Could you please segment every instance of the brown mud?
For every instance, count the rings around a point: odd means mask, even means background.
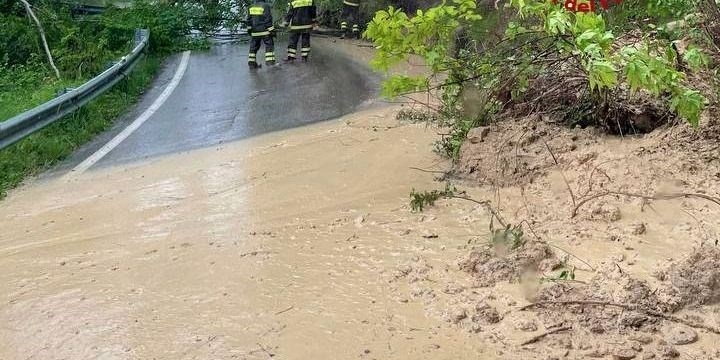
[[[611,137],[589,129],[565,129],[531,118],[474,130],[464,146],[454,182],[473,199],[485,201],[510,224],[523,226],[525,242],[518,249],[490,247],[489,208],[463,199],[442,199],[418,214],[409,209],[409,191],[441,189],[449,163],[431,152],[438,135],[432,126],[397,121],[398,106],[382,106],[312,126],[269,134],[231,144],[90,172],[69,182],[55,179],[28,184],[9,195],[0,210],[0,359],[576,359],[720,358],[713,328],[720,327],[718,238],[720,206],[699,196],[672,197],[681,193],[719,197],[720,165],[711,140],[674,129],[661,129],[642,137]],[[574,279],[556,279],[562,270],[572,270]],[[360,58],[371,51],[358,47]]]

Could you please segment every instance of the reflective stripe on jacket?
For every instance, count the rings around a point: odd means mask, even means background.
[[[343,0],[343,4],[354,7],[359,7],[359,2],[356,1],[358,0],[353,1],[345,0]]]
[[[274,31],[271,9],[269,4],[261,0],[254,3],[248,10],[249,21],[249,27],[248,31],[251,36],[265,36],[270,35],[270,31]]]
[[[293,0],[289,5],[288,14],[287,12],[286,20],[290,25],[290,30],[304,30],[311,29],[316,21],[316,8],[314,0]]]

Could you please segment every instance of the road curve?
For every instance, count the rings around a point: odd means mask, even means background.
[[[255,70],[247,69],[248,44],[216,44],[209,51],[192,53],[184,75],[170,97],[135,131],[92,167],[102,167],[210,146],[265,133],[335,118],[354,111],[361,105],[374,97],[379,78],[364,65],[350,58],[327,41],[314,41],[310,62],[278,65]],[[159,75],[154,85],[132,111],[117,123],[116,127],[84,147],[50,174],[57,174],[67,172],[99,149],[148,108],[168,84],[178,66],[180,55],[170,59]],[[280,40],[275,49],[280,59],[285,55],[286,42]]]

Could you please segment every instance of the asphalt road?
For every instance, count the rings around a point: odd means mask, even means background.
[[[273,131],[280,130],[338,117],[351,112],[374,97],[379,78],[363,64],[356,62],[344,53],[332,47],[332,43],[315,41],[312,45],[310,62],[289,64],[280,61],[276,66],[250,70],[247,65],[248,44],[216,44],[209,51],[192,53],[185,74],[171,96],[144,124],[92,167],[97,168],[210,146]],[[168,61],[154,83],[135,108],[119,120],[113,128],[81,149],[50,174],[66,172],[98,149],[123,129],[154,102],[170,81],[178,65],[180,56],[175,56]],[[281,40],[275,45],[278,59],[285,58],[287,44]]]

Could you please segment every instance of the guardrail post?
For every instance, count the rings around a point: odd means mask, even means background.
[[[135,30],[134,41],[134,46],[138,46],[143,40],[143,39],[147,38],[149,31],[148,29],[137,29]]]
[[[62,94],[47,102],[4,121],[0,121],[0,150],[14,143],[39,130],[51,123],[73,112],[109,89],[119,81],[126,77],[142,56],[143,52],[147,50],[149,39],[149,29],[141,29],[135,31],[135,46],[131,52],[117,61],[109,68],[75,89],[68,89]]]

